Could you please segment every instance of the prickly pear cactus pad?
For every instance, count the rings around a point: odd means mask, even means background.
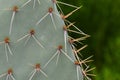
[[[88,59],[92,58],[90,57],[89,57],[83,60],[78,57],[78,53],[88,45],[83,45],[83,47],[79,49],[75,49],[75,42],[81,43],[79,42],[85,39],[90,36],[86,34],[76,27],[75,24],[67,20],[68,17],[72,15],[76,12],[82,7],[78,7],[73,5],[58,1],[54,0],[0,0],[0,80],[82,80],[86,79],[91,80],[88,76],[94,74],[91,74],[87,73],[93,69],[94,68],[90,69],[89,68],[86,63],[92,61]],[[74,10],[69,13],[65,15],[59,5],[62,5],[70,7],[74,9]],[[83,37],[78,38],[70,37],[67,32],[76,33],[76,35],[79,35]],[[76,30],[72,30],[71,28],[72,27]]]

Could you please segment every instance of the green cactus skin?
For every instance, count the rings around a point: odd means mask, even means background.
[[[68,40],[67,28],[62,29],[65,25],[64,21],[61,17],[57,9],[56,4],[58,5],[58,3],[53,1],[49,0],[0,0],[0,79],[3,80],[84,80],[83,76],[85,76],[84,71],[82,66],[76,62],[78,58],[77,54],[76,53],[76,58],[73,51],[73,47],[74,47],[72,43],[70,44]],[[72,6],[75,7],[76,9],[76,6]]]

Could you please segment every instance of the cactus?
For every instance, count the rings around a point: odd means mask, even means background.
[[[86,73],[94,69],[89,69],[89,66],[85,65],[92,60],[88,60],[92,57],[89,57],[83,60],[78,57],[78,53],[88,45],[85,45],[81,48],[77,50],[74,45],[74,42],[79,42],[85,39],[89,36],[76,27],[74,24],[67,20],[68,17],[81,8],[81,6],[79,7],[62,2],[54,0],[0,0],[0,79],[3,80],[82,80],[85,78],[89,80],[91,79],[87,76],[89,75],[93,75]],[[75,9],[66,15],[65,16],[59,5],[60,4],[65,5],[73,8]],[[77,34],[78,35],[82,35],[82,37],[75,39],[69,36],[67,32],[72,32]],[[72,27],[77,30],[72,30],[71,27]]]

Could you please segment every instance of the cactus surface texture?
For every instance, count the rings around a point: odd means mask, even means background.
[[[79,58],[77,53],[87,46],[86,45],[81,48],[77,50],[74,45],[75,42],[79,42],[89,37],[88,35],[84,33],[74,25],[74,23],[69,22],[66,18],[70,16],[75,12],[81,8],[73,5],[54,0],[0,0],[0,80],[82,80],[86,79],[91,80],[88,76],[93,74],[86,74],[93,69],[89,69],[89,68],[86,64],[86,62],[90,62],[89,58],[92,58],[90,57],[88,58],[83,60]],[[59,5],[59,4],[64,5],[72,8],[75,9],[66,15],[63,14],[62,10]],[[69,36],[67,32],[72,32],[78,34],[76,35],[80,35],[80,38],[75,39]],[[74,30],[70,29],[71,27],[77,30]]]

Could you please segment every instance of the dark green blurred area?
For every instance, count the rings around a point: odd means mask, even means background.
[[[94,73],[98,76],[94,77],[94,80],[120,80],[120,0],[60,0],[67,3],[73,4],[77,6],[83,5],[83,7],[73,15],[69,18],[68,19],[72,22],[76,21],[76,26],[78,26],[81,30],[90,35],[91,35],[91,37],[87,39],[85,43],[89,45],[84,51],[82,54],[86,55],[86,57],[89,55],[94,55],[93,60],[94,58],[94,62],[90,64],[96,67],[96,70],[94,70]],[[64,6],[61,7],[64,7],[64,12],[67,13],[72,10],[73,10],[73,8],[69,8]]]

